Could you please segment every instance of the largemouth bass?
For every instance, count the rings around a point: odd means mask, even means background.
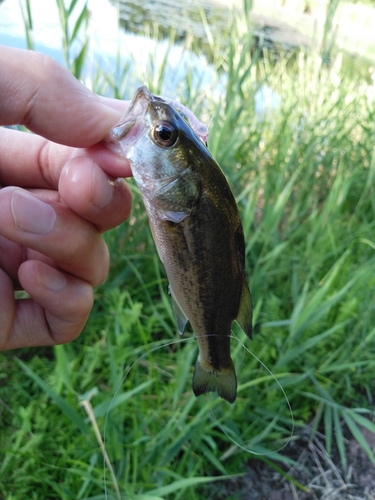
[[[179,332],[182,334],[188,320],[197,336],[200,351],[193,375],[193,390],[196,396],[211,391],[216,391],[218,395],[232,404],[236,398],[237,380],[230,352],[231,321],[236,320],[250,339],[252,332],[252,307],[250,293],[246,278],[244,236],[236,202],[223,172],[203,143],[206,134],[197,130],[198,136],[192,128],[193,120],[183,109],[160,97],[152,95],[145,86],[140,86],[137,91],[127,112],[118,125],[111,130],[109,138],[113,148],[129,159],[133,175],[141,193],[158,253],[167,273],[174,312]]]

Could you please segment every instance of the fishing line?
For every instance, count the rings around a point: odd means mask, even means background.
[[[261,455],[265,456],[282,451],[290,442],[294,433],[295,425],[293,411],[291,405],[284,389],[278,379],[272,372],[253,352],[248,349],[233,332],[229,337],[239,342],[244,351],[240,363],[241,365],[245,357],[245,351],[249,353],[270,375],[274,380],[283,394],[285,400],[291,417],[292,427],[290,434],[286,443],[276,450],[270,451],[266,449],[260,452],[247,447],[243,445],[228,433],[228,432],[221,424],[213,409],[210,409],[211,414],[220,430],[223,432],[234,445],[246,452],[253,455]],[[127,377],[131,371],[140,361],[156,351],[163,348],[197,339],[200,336],[194,335],[193,336],[179,339],[164,343],[149,350],[137,358],[127,370],[118,385],[113,395],[106,413],[104,424],[103,437],[103,443],[105,448],[106,440],[106,435],[107,423],[110,411],[118,393]],[[105,498],[108,500],[106,476],[106,463],[103,459],[103,477]],[[226,403],[216,396],[212,395],[220,403],[224,404]],[[204,336],[217,336],[214,334]],[[210,396],[206,396],[207,401]]]
[[[191,340],[193,340],[197,337],[194,336],[185,338],[178,339],[165,343],[151,349],[140,356],[128,369],[122,378],[117,387],[111,400],[105,417],[103,435],[103,442],[105,448],[106,440],[106,434],[107,422],[109,414],[111,410],[112,405],[116,397],[124,382],[133,368],[134,368],[137,363],[146,357],[159,349],[170,346],[175,344],[179,344]],[[103,464],[103,477],[105,498],[108,499],[107,491],[106,474],[106,464],[103,456],[104,463]]]
[[[221,431],[229,438],[232,443],[246,452],[253,455],[260,456],[260,455],[265,456],[280,452],[289,444],[293,436],[295,428],[295,423],[293,411],[290,402],[284,389],[281,384],[277,378],[272,372],[253,352],[248,349],[234,333],[230,334],[230,338],[237,340],[241,344],[242,348],[250,354],[270,375],[274,380],[278,386],[282,393],[285,400],[291,417],[292,427],[288,438],[286,442],[276,450],[263,450],[259,452],[247,447],[242,445],[240,442],[235,440],[226,430],[220,423],[218,419],[213,410],[211,410],[211,413]],[[244,357],[241,361],[243,361]]]

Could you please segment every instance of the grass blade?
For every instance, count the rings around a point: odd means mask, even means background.
[[[148,495],[164,496],[190,487],[194,487],[200,484],[211,483],[217,481],[227,480],[232,478],[241,476],[241,474],[235,476],[231,475],[222,476],[214,477],[195,477],[183,479],[178,480],[169,485],[154,489],[148,492]]]
[[[83,434],[87,435],[91,434],[89,428],[82,417],[80,415],[69,403],[52,389],[36,374],[31,370],[32,369],[20,360],[17,360],[17,362],[24,372],[38,384],[41,388],[55,403],[60,409],[69,419]]]

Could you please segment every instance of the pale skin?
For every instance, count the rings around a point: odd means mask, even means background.
[[[23,124],[34,134],[0,128],[0,350],[65,343],[73,340],[81,333],[93,304],[93,288],[105,280],[109,266],[109,252],[100,234],[119,225],[129,216],[131,208],[131,192],[125,181],[118,178],[131,176],[129,162],[107,149],[101,142],[111,127],[117,124],[128,103],[99,97],[83,86],[60,65],[44,55],[0,46],[0,125]],[[25,290],[31,299],[15,299],[15,290]]]

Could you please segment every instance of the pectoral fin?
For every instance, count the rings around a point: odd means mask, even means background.
[[[188,321],[188,319],[178,303],[176,299],[170,286],[169,284],[168,290],[171,296],[172,302],[172,307],[176,321],[179,333],[182,335],[185,327]]]
[[[161,210],[157,210],[157,212],[160,218],[164,220],[168,220],[175,223],[179,223],[189,215],[189,212],[178,212]]]
[[[240,305],[238,313],[236,320],[242,329],[251,340],[252,338],[252,302],[249,288],[247,283],[245,279],[244,280],[242,290]]]

